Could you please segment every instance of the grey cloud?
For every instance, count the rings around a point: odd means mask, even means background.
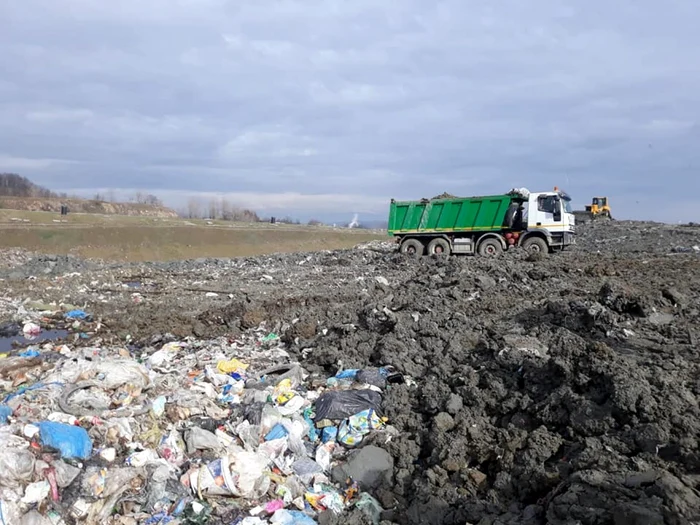
[[[0,84],[0,169],[15,169],[55,189],[142,188],[178,199],[193,193],[229,193],[263,206],[265,193],[279,206],[312,216],[331,200],[342,215],[370,207],[381,216],[388,198],[417,198],[446,191],[468,194],[503,191],[514,185],[538,189],[562,185],[582,204],[594,194],[611,194],[619,215],[640,216],[639,193],[654,193],[660,219],[691,220],[694,212],[671,205],[677,192],[697,189],[700,69],[694,56],[699,40],[694,31],[700,5],[682,0],[660,4],[647,0],[614,2],[481,2],[407,0],[393,4],[364,0],[124,0],[120,2],[25,0],[1,8],[7,29],[0,37],[0,66],[6,74]]]

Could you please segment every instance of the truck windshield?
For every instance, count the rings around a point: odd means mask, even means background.
[[[563,199],[563,204],[565,212],[570,214],[574,212],[573,211],[571,204],[571,201],[567,199]]]

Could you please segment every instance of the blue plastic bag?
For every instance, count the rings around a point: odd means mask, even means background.
[[[28,357],[26,358],[38,357],[41,355],[40,352],[35,349],[31,348],[29,348],[26,350],[18,354],[21,357]]]
[[[319,434],[315,427],[315,425],[311,416],[312,416],[313,411],[311,407],[308,408],[303,411],[303,417],[309,426],[308,439],[313,443],[317,442],[319,438]]]
[[[65,316],[67,319],[71,319],[84,320],[88,317],[88,314],[82,310],[76,309],[77,310],[72,310],[66,313]]]
[[[356,376],[359,371],[359,369],[349,369],[338,372],[335,376],[336,379],[355,379]]]
[[[11,408],[5,405],[0,405],[0,425],[4,425],[8,423],[8,418],[12,415],[13,411]]]
[[[41,445],[59,450],[63,458],[72,458],[87,459],[92,455],[93,444],[86,430],[81,427],[55,422],[47,421],[36,424],[40,431]]]
[[[286,428],[278,422],[268,433],[265,437],[265,441],[269,441],[283,438],[287,436],[288,432]]]
[[[338,427],[333,426],[323,428],[322,435],[322,443],[326,443],[330,441],[336,441],[338,433]]]
[[[307,515],[300,511],[295,511],[282,509],[275,512],[270,522],[277,525],[317,525],[316,521]]]

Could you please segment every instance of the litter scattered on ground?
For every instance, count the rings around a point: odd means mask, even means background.
[[[382,392],[405,379],[390,366],[374,369],[342,371],[332,378],[311,375],[298,363],[292,362],[279,337],[261,327],[231,339],[169,341],[148,347],[45,345],[40,349],[14,350],[0,358],[0,379],[7,393],[0,409],[0,434],[5,445],[0,453],[0,523],[194,523],[208,523],[267,524],[314,524],[323,511],[338,515],[357,507],[374,521],[381,508],[370,492],[379,476],[392,477],[393,464],[366,447],[357,455],[351,454],[356,445],[375,434],[391,435],[389,421],[380,415]],[[74,308],[52,317],[89,323],[93,316]],[[40,324],[26,323],[24,333],[40,333]],[[12,374],[22,370],[24,381]]]

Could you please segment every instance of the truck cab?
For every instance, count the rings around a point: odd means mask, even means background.
[[[565,193],[556,189],[552,192],[530,193],[526,204],[527,224],[526,230],[530,234],[538,233],[545,236],[551,248],[556,249],[562,249],[566,246],[575,243],[575,218],[571,204],[571,197]]]

